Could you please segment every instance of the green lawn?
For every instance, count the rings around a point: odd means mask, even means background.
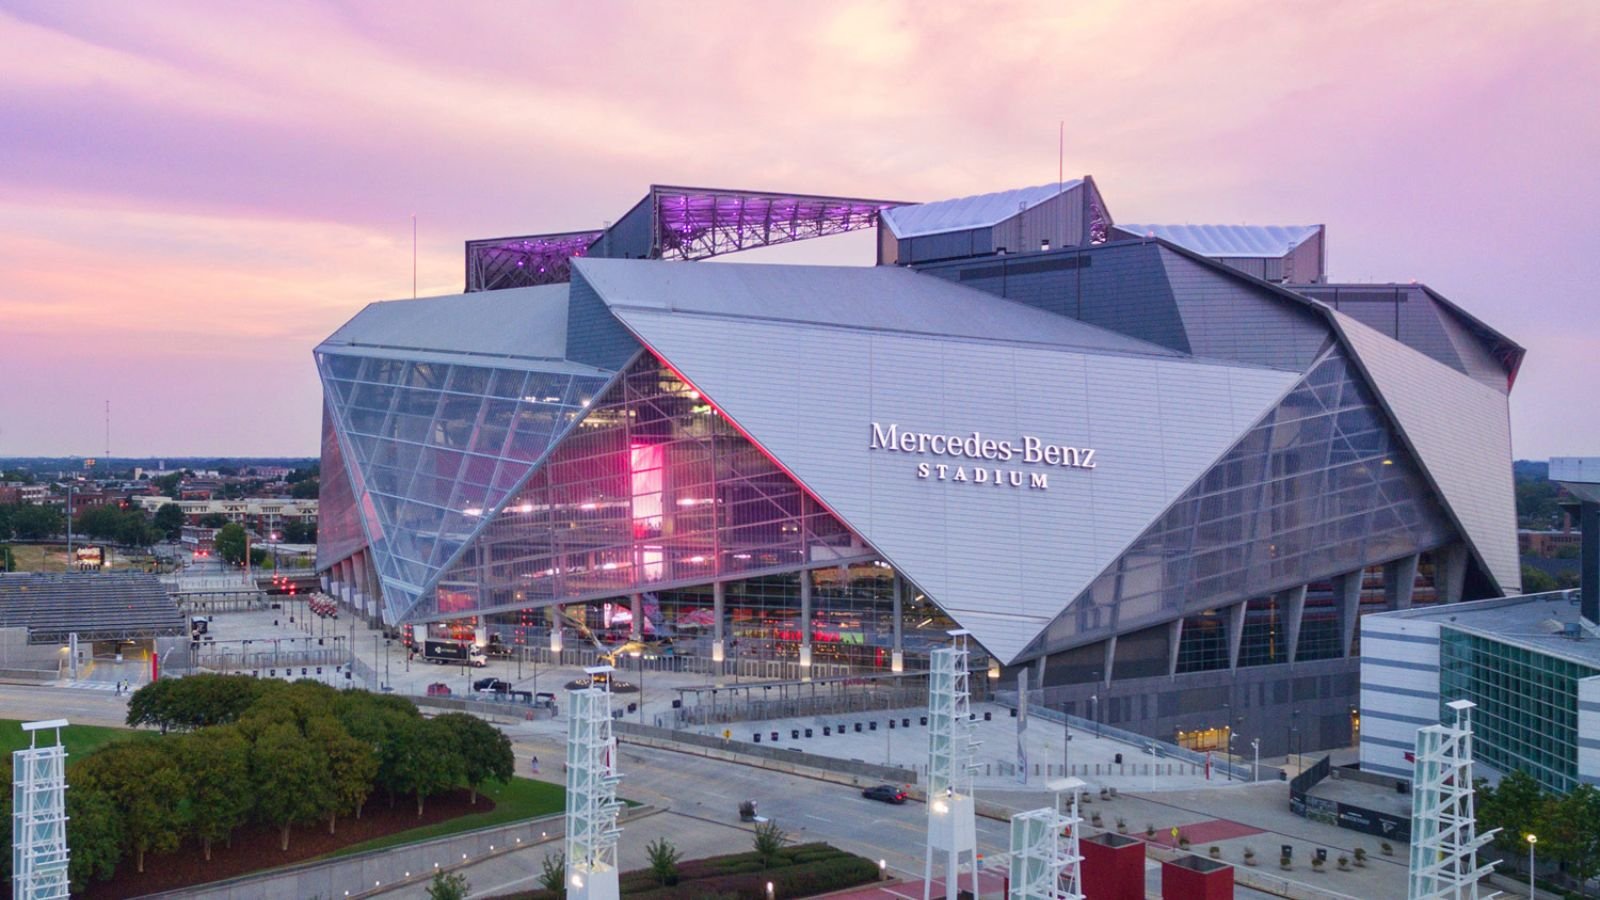
[[[564,788],[560,785],[518,777],[505,785],[492,784],[480,793],[496,803],[493,811],[463,816],[450,821],[417,828],[343,848],[324,859],[395,846],[564,811]]]
[[[79,758],[109,741],[128,739],[140,733],[130,729],[73,724],[61,731],[62,743],[66,746],[69,759]],[[22,731],[20,720],[0,719],[0,749],[7,757],[16,750],[25,749],[30,745],[30,736]],[[51,729],[38,732],[39,744],[47,745],[55,741],[55,731]]]

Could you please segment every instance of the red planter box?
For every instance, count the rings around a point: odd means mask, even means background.
[[[1232,865],[1221,861],[1193,855],[1186,855],[1172,861],[1163,862],[1161,868],[1162,897],[1174,900],[1234,900],[1234,874]]]
[[[1121,834],[1108,832],[1080,839],[1082,887],[1086,900],[1145,900],[1145,846],[1143,842]]]

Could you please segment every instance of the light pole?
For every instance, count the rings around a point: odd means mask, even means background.
[[[1096,738],[1100,736],[1100,724],[1098,718],[1098,694],[1092,694],[1090,698],[1091,706],[1091,718],[1095,725]]]
[[[1145,750],[1151,757],[1150,770],[1151,783],[1150,788],[1151,792],[1154,792],[1156,788],[1156,769],[1157,749],[1155,744],[1149,744]]]
[[[644,660],[643,650],[633,653],[638,662],[639,680],[639,697],[638,706],[639,722],[642,727],[644,723],[644,668],[643,664]]]
[[[1225,721],[1223,735],[1227,777],[1228,781],[1232,782],[1232,739],[1233,733],[1232,726],[1231,703],[1225,702],[1223,706],[1225,713]]]
[[[1072,739],[1068,709],[1068,704],[1064,701],[1063,708],[1064,742],[1063,765],[1063,777],[1070,777],[1070,743]]]
[[[390,660],[391,656],[390,651],[392,644],[392,639],[385,637],[384,642],[385,670],[385,688],[392,688],[392,682],[390,670]]]
[[[1536,834],[1530,833],[1526,835],[1526,841],[1528,845],[1529,857],[1529,898],[1535,897],[1535,851],[1537,840]]]
[[[1259,768],[1260,738],[1255,738],[1251,740],[1251,745],[1254,752],[1254,758],[1252,772],[1252,782],[1259,782]]]

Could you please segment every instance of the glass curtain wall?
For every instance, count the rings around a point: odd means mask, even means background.
[[[1578,786],[1577,681],[1600,674],[1599,670],[1578,663],[1447,627],[1440,628],[1440,715],[1445,716],[1444,704],[1462,698],[1478,704],[1473,713],[1474,749],[1479,759],[1503,773],[1521,769],[1535,776],[1546,790],[1565,793]]]
[[[451,609],[504,610],[566,598],[578,601],[707,584],[714,579],[779,572],[827,561],[870,560],[874,554],[712,406],[657,359],[645,354],[593,405],[530,479],[505,503],[438,583],[434,603]],[[681,617],[685,611],[664,609],[663,614]]]
[[[527,474],[557,436],[571,424],[605,381],[602,375],[486,367],[468,364],[352,356],[323,352],[318,358],[327,405],[351,452],[355,487],[388,607],[397,619],[414,609],[434,575],[456,555],[482,520]]]
[[[1374,398],[1337,345],[1326,352],[1299,385],[1190,489],[1074,602],[1029,648],[1030,652],[1050,652],[1164,621],[1187,611],[1232,603],[1444,544],[1454,533],[1416,466],[1392,434]]]

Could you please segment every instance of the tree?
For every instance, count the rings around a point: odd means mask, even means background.
[[[213,841],[226,840],[234,829],[245,822],[251,809],[251,793],[248,789],[250,745],[235,726],[220,726],[202,730],[179,738],[173,746],[187,785],[185,792],[190,804],[190,831],[202,844],[204,859],[210,861]]]
[[[53,507],[30,504],[20,504],[14,507],[10,518],[13,532],[16,538],[27,540],[42,540],[64,533],[66,522],[64,514]]]
[[[170,729],[189,730],[237,722],[256,702],[262,693],[279,682],[265,682],[241,675],[200,674],[178,679],[162,679],[143,686],[130,697],[126,722],[131,726],[155,725],[165,732]]]
[[[229,524],[230,520],[223,513],[207,513],[198,519],[198,525],[202,527],[211,528],[221,528]]]
[[[245,558],[245,549],[247,545],[247,535],[243,526],[237,523],[229,523],[220,527],[213,539],[214,547],[219,557],[228,564],[237,565],[241,564]]]
[[[466,783],[471,790],[471,801],[474,805],[479,790],[484,781],[493,780],[505,783],[515,775],[515,760],[510,741],[501,731],[482,719],[465,713],[450,713],[436,717],[434,721],[445,723],[454,731],[461,755]]]
[[[315,543],[317,539],[317,528],[315,524],[295,521],[284,523],[282,532],[283,542],[291,544],[304,544]]]
[[[646,849],[651,873],[662,886],[676,885],[678,879],[678,863],[682,855],[674,846],[663,837],[659,837],[654,841],[648,844]]]
[[[151,481],[158,489],[162,495],[172,499],[178,499],[180,485],[183,477],[181,473],[172,473],[155,478]]]
[[[416,795],[418,817],[424,815],[424,799],[465,782],[465,765],[455,730],[449,723],[433,719],[410,723],[391,739],[391,750],[394,754],[394,774],[397,790]]]
[[[344,691],[338,693],[334,706],[334,713],[351,736],[371,749],[378,759],[373,786],[387,793],[392,807],[396,795],[402,791],[397,773],[402,761],[397,736],[407,728],[422,720],[414,704],[404,698],[374,694],[364,691]],[[362,804],[357,804],[356,818],[361,816]]]
[[[121,819],[112,798],[105,792],[80,784],[75,777],[68,777],[73,789],[67,791],[66,812],[68,817],[69,877],[73,893],[80,893],[93,881],[110,879],[122,857],[122,848],[125,838]]]
[[[1515,770],[1501,780],[1498,786],[1492,788],[1480,783],[1477,787],[1477,807],[1480,833],[1495,828],[1502,829],[1493,842],[1502,849],[1511,851],[1526,850],[1525,836],[1530,833],[1538,833],[1546,799],[1538,782],[1533,776],[1522,770]]]
[[[466,900],[470,890],[470,883],[463,873],[453,873],[447,874],[441,871],[435,874],[427,890],[427,894],[430,900]]]
[[[318,747],[306,741],[300,731],[288,722],[278,722],[267,726],[256,738],[250,752],[250,785],[255,795],[257,815],[261,821],[281,829],[281,850],[288,850],[291,826],[319,819],[332,804],[326,757]]]
[[[1562,864],[1564,871],[1582,884],[1600,871],[1600,791],[1591,785],[1581,785],[1562,797],[1549,799],[1545,804],[1543,819],[1538,826],[1539,848],[1542,853]]]
[[[176,503],[165,503],[157,509],[153,517],[151,524],[170,540],[176,540],[181,534],[185,516],[182,509]]]
[[[294,499],[317,499],[320,492],[320,479],[315,476],[305,480],[294,483],[290,489],[290,496]]]
[[[101,791],[108,796],[120,814],[123,846],[135,855],[137,872],[143,873],[146,852],[165,852],[176,849],[185,824],[183,805],[185,782],[172,756],[157,741],[148,739],[112,743],[103,747],[84,760],[79,766],[76,784]]]
[[[1540,593],[1555,590],[1557,586],[1555,580],[1542,571],[1532,566],[1524,564],[1522,568],[1522,588],[1525,593]]]
[[[328,762],[329,800],[327,807],[330,834],[335,833],[337,815],[354,813],[363,805],[373,786],[373,780],[378,768],[378,756],[374,750],[351,736],[337,720],[330,716],[322,716],[309,722],[306,731],[306,740],[318,747]]]

